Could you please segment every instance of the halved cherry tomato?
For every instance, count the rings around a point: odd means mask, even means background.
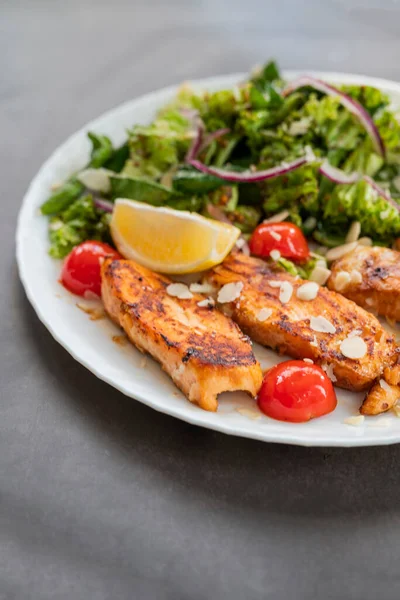
[[[280,222],[276,223],[261,223],[254,231],[249,242],[250,251],[255,255],[262,257],[269,257],[271,250],[278,250],[282,257],[290,259],[299,262],[305,262],[309,257],[310,253],[307,241],[300,228],[293,223],[285,222]]]
[[[66,258],[63,265],[61,275],[61,283],[72,293],[83,296],[88,291],[100,296],[101,292],[100,259],[108,256],[117,259],[122,257],[117,251],[107,244],[99,241],[85,241],[74,248]]]
[[[258,397],[258,405],[261,411],[273,418],[278,420],[296,422],[304,422],[316,417],[324,415],[334,410],[337,404],[336,395],[331,381],[319,366],[298,360],[291,360],[280,363],[269,370],[265,375]]]

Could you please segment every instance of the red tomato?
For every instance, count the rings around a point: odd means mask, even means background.
[[[88,291],[101,296],[101,290],[100,259],[109,256],[116,259],[121,258],[120,254],[108,244],[96,241],[85,241],[74,248],[66,258],[63,265],[61,275],[61,282],[67,290],[75,294],[83,296]]]
[[[331,381],[319,366],[298,360],[290,360],[279,364],[270,369],[265,375],[258,397],[258,403],[260,410],[269,416],[278,420],[296,422],[304,422],[316,417],[324,415],[334,410],[337,404],[336,395]]]
[[[303,262],[308,259],[310,253],[306,239],[299,227],[292,223],[286,222],[281,222],[277,223],[261,223],[254,231],[249,242],[249,246],[252,254],[262,257],[269,257],[271,250],[278,250],[282,257],[290,259],[294,261]]]

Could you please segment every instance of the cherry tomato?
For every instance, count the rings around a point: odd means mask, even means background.
[[[269,370],[265,375],[258,397],[258,403],[260,410],[269,416],[278,420],[296,422],[304,422],[316,417],[324,415],[334,410],[337,404],[336,395],[331,381],[319,366],[298,360],[291,360],[280,363]]]
[[[281,222],[277,223],[263,223],[256,227],[249,242],[249,246],[252,254],[262,257],[269,257],[271,250],[278,250],[282,257],[290,259],[294,261],[303,262],[307,260],[310,254],[308,245],[305,237],[299,227],[292,223],[286,222]]]
[[[101,290],[100,259],[109,256],[116,259],[121,258],[120,254],[108,244],[96,241],[85,241],[74,248],[66,258],[63,265],[61,275],[61,282],[67,290],[75,294],[83,296],[88,291],[101,296]]]

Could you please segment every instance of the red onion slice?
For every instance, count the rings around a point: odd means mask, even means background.
[[[227,181],[242,183],[248,183],[264,181],[290,172],[302,166],[308,162],[306,157],[302,157],[290,163],[282,163],[282,164],[267,170],[250,172],[249,171],[237,172],[205,165],[205,164],[197,160],[191,160],[190,163],[195,168],[204,173],[215,176]]]
[[[196,128],[195,135],[192,141],[185,158],[185,162],[190,164],[196,157],[199,151],[202,144],[203,135],[204,127],[202,123],[199,123]]]
[[[101,198],[95,197],[94,197],[93,201],[96,207],[99,209],[109,213],[112,213],[114,208],[114,204],[111,202]]]
[[[359,119],[373,141],[376,152],[385,157],[385,149],[383,141],[373,120],[369,114],[361,104],[340,90],[321,80],[310,76],[302,76],[291,83],[282,91],[282,95],[286,96],[298,89],[304,87],[312,87],[317,90],[328,95],[339,97],[341,104]]]
[[[362,176],[357,172],[347,173],[331,165],[325,160],[320,167],[320,173],[326,177],[331,181],[335,183],[344,184],[349,184],[356,183]]]
[[[320,168],[320,173],[325,176],[333,182],[337,184],[352,184],[362,180],[366,181],[378,194],[379,196],[383,198],[393,207],[400,213],[400,205],[393,199],[388,191],[383,188],[373,179],[370,176],[361,174],[356,172],[348,173],[334,167],[327,162],[324,162]]]
[[[393,199],[388,191],[383,188],[374,180],[370,177],[366,175],[362,177],[364,178],[363,179],[370,184],[373,189],[377,192],[379,196],[383,197],[388,203],[400,213],[400,205]]]
[[[210,133],[206,136],[204,138],[200,147],[199,151],[201,151],[208,147],[213,141],[231,132],[229,128],[222,128]]]

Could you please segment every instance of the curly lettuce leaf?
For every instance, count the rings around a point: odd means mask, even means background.
[[[53,258],[62,259],[77,245],[88,239],[93,239],[100,240],[112,243],[109,231],[109,225],[110,215],[96,208],[91,195],[86,195],[73,202],[69,207],[58,216],[51,218],[49,224],[49,231],[50,245],[49,253]]]
[[[327,228],[336,228],[336,230],[346,231],[352,221],[356,220],[360,222],[362,235],[368,236],[382,243],[390,243],[395,237],[400,235],[400,213],[381,196],[375,190],[365,179],[358,182],[350,185],[336,185],[332,193],[325,200],[322,210],[322,222],[327,224]]]
[[[160,178],[163,173],[183,160],[194,134],[193,129],[188,119],[176,108],[165,111],[148,126],[136,125],[129,133],[130,159],[123,170],[123,174],[131,176],[142,176],[154,179]]]
[[[319,210],[318,195],[318,165],[307,164],[285,175],[284,175],[268,181],[263,185],[264,199],[263,206],[264,210],[267,215],[273,214],[285,208],[291,210],[302,209],[306,211],[308,215],[317,215]]]

